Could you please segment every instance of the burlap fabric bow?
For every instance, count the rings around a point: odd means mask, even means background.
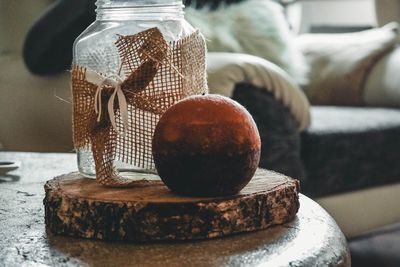
[[[207,93],[205,61],[205,45],[204,38],[198,31],[176,42],[167,43],[158,28],[153,28],[131,36],[120,36],[116,43],[122,66],[111,75],[103,75],[81,66],[72,66],[73,124],[74,145],[76,149],[91,147],[96,167],[96,178],[102,185],[118,187],[135,185],[135,181],[120,176],[114,166],[114,160],[118,160],[144,169],[155,170],[151,150],[151,144],[153,132],[161,114],[170,106],[186,96]]]

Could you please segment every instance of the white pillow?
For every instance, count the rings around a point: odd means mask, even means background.
[[[223,5],[216,10],[210,10],[206,7],[200,10],[195,9],[190,7],[186,8],[186,19],[195,27],[200,29],[207,39],[207,44],[209,52],[226,52],[245,53],[261,57],[275,63],[289,73],[297,82],[304,82],[306,70],[306,65],[303,56],[293,43],[293,37],[283,13],[283,8],[278,4],[269,0],[249,0],[238,3],[227,5]]]
[[[364,91],[366,79],[376,62],[392,50],[398,41],[398,37],[399,25],[394,22],[383,27],[360,32],[340,34],[309,34],[303,35],[297,38],[296,43],[306,56],[307,60],[310,65],[309,80],[309,85],[304,89],[312,104],[325,105],[362,105],[367,104],[364,100]]]
[[[287,107],[297,122],[299,130],[305,130],[310,124],[310,108],[308,100],[302,91],[286,72],[274,64],[259,57],[246,54],[218,53],[208,53],[207,58],[208,65],[207,69],[209,88],[210,93],[221,94],[227,96],[232,96],[235,86],[239,83],[249,83],[261,89],[272,93],[276,100],[280,102]]]
[[[366,84],[364,90],[364,100],[367,105],[374,106],[385,106],[400,107],[400,45],[394,51],[390,53],[385,56],[374,66],[367,79]]]

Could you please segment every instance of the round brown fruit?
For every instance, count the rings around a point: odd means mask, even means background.
[[[170,107],[162,116],[157,124],[153,138],[153,156],[158,173],[165,184],[174,192],[181,195],[198,196],[219,196],[235,194],[247,185],[256,171],[260,158],[261,142],[257,127],[252,117],[244,107],[229,98],[217,95],[205,95],[203,96],[191,96]]]

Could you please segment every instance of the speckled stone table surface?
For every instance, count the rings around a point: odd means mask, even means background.
[[[0,266],[350,266],[350,256],[345,238],[333,219],[316,203],[303,195],[300,196],[300,209],[294,222],[260,231],[223,238],[203,241],[134,244],[130,243],[93,241],[54,235],[47,231],[44,224],[44,213],[42,201],[44,196],[43,183],[55,176],[76,170],[75,154],[47,154],[0,152],[0,161],[21,161],[22,164],[20,168],[5,175],[0,175]]]

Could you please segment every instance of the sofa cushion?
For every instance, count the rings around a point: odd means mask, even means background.
[[[375,64],[368,77],[366,81],[364,92],[364,99],[365,103],[369,106],[376,106],[395,107],[400,108],[400,77],[399,73],[400,65],[400,48],[398,45],[394,50],[394,51],[386,55],[379,61]]]
[[[320,196],[365,188],[400,181],[400,110],[383,108],[325,107],[317,106],[311,109],[312,118],[311,127],[302,134],[302,156],[307,178],[306,183],[302,184],[303,192],[312,196]]]
[[[199,28],[206,38],[208,50],[212,52],[229,52],[251,54],[268,60],[276,64],[282,68],[298,81],[303,83],[305,79],[307,70],[305,61],[303,55],[293,42],[294,38],[284,15],[284,10],[281,5],[273,1],[256,0],[234,1],[194,1],[197,3],[208,3],[200,5],[201,9],[193,8],[194,5],[189,5],[185,10],[185,17],[194,27]],[[222,2],[226,4],[218,4]]]
[[[267,91],[263,88],[258,88],[252,84],[243,82],[236,84],[232,98],[242,104],[249,111],[257,125],[260,134],[262,146],[261,147],[261,156],[259,166],[265,168],[276,171],[300,180],[302,184],[304,180],[304,169],[300,157],[300,135],[298,132],[298,124],[288,108],[276,99],[273,93]]]
[[[246,54],[228,53],[216,53],[210,52],[207,56],[207,69],[209,89],[210,93],[221,94],[230,97],[232,96],[235,86],[240,83],[245,83],[253,85],[258,88],[272,93],[276,101],[281,103],[287,107],[296,121],[299,130],[303,130],[309,126],[310,122],[310,106],[308,101],[304,94],[289,75],[279,67],[272,63],[259,57]]]
[[[306,34],[301,36],[296,39],[297,46],[302,50],[310,65],[309,80],[309,85],[305,87],[305,91],[312,104],[319,105],[343,105],[352,106],[365,104],[364,95],[364,85],[370,71],[376,62],[386,54],[393,49],[397,42],[399,35],[399,25],[394,22],[381,28],[377,28],[360,32],[340,34]]]

